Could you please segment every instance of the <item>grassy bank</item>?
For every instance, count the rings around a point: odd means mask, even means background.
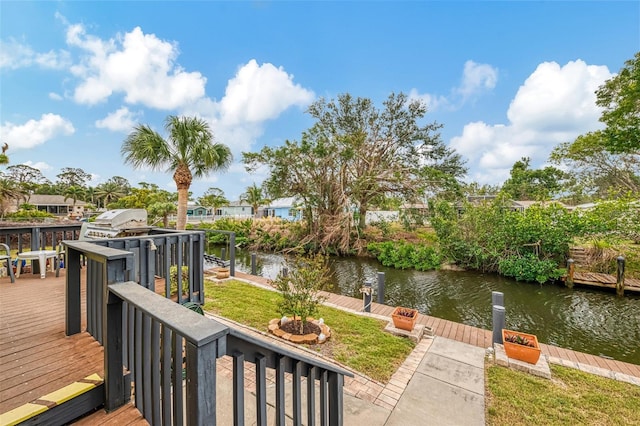
[[[306,346],[376,380],[386,383],[412,350],[415,345],[408,339],[384,333],[386,322],[372,318],[353,314],[321,305],[319,315],[332,330],[332,337],[327,343]],[[280,297],[278,293],[260,288],[235,280],[219,282],[205,281],[206,302],[204,306],[206,310],[260,330],[266,331],[268,323],[271,319],[280,317],[276,307]]]
[[[548,380],[496,365],[492,365],[486,368],[487,408],[486,424],[494,425],[640,425],[640,387],[594,375],[566,367],[551,365],[552,379]]]

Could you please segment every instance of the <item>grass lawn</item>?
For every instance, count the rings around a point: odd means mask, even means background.
[[[322,344],[305,346],[337,361],[380,382],[386,383],[416,345],[410,340],[384,332],[386,322],[372,318],[353,314],[337,309],[321,306],[319,310],[319,315],[331,329],[332,335],[328,342]],[[229,280],[218,283],[206,280],[205,285],[206,302],[203,309],[260,330],[266,331],[268,323],[271,319],[280,317],[278,311],[279,293],[267,290],[236,280]]]
[[[551,364],[552,380],[544,379],[496,365],[490,365],[486,370],[487,399],[485,403],[487,412],[486,421],[488,425],[634,425],[640,425],[640,386],[625,383],[586,373],[573,369]]]

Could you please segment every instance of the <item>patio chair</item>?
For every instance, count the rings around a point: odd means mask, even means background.
[[[64,246],[61,241],[57,243],[56,252],[57,256],[56,256],[54,268],[56,272],[56,277],[59,277],[60,270],[62,267],[66,267],[66,251]]]
[[[13,267],[11,259],[11,254],[10,249],[8,245],[3,243],[0,243],[0,248],[4,249],[5,253],[0,252],[0,262],[6,261],[7,274],[8,274],[11,280],[11,284],[15,282],[15,276],[13,271]]]

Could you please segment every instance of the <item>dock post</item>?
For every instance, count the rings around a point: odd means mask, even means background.
[[[378,288],[377,295],[377,302],[380,304],[384,304],[385,286],[385,273],[383,272],[378,272],[377,277]]]
[[[364,284],[364,286],[362,290],[363,296],[363,311],[366,312],[371,312],[372,294],[372,285],[371,281],[367,280],[366,280]]]
[[[504,294],[501,292],[496,291],[492,291],[492,306],[495,305],[504,306]]]
[[[567,276],[565,280],[565,284],[568,288],[572,289],[574,285],[575,262],[572,258],[571,259],[570,257],[567,261]]]
[[[256,266],[257,255],[256,253],[252,253],[251,256],[251,274],[255,276],[256,274],[257,276],[257,264]]]
[[[493,305],[492,310],[492,316],[493,328],[492,332],[493,344],[503,344],[502,335],[502,331],[505,327],[505,322],[506,312],[504,306]]]
[[[617,272],[616,291],[617,296],[624,296],[625,268],[625,259],[622,255],[617,258]]]

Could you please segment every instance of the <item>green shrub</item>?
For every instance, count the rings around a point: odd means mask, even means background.
[[[557,267],[557,262],[550,260],[543,260],[539,259],[533,254],[530,253],[522,256],[518,255],[510,256],[499,261],[499,272],[503,275],[514,278],[518,281],[536,281],[542,284],[548,281],[558,279],[564,274],[564,270]]]
[[[170,266],[170,283],[171,295],[177,295],[178,277],[178,269],[177,265]],[[188,294],[189,290],[189,270],[188,266],[182,266],[181,270],[182,286],[182,294]]]
[[[400,242],[387,241],[379,243],[372,242],[367,245],[367,250],[373,255],[385,266],[393,267],[397,269],[406,269],[411,268],[422,271],[438,269],[442,261],[441,257],[438,251],[435,247],[423,245],[418,245],[400,241]]]

